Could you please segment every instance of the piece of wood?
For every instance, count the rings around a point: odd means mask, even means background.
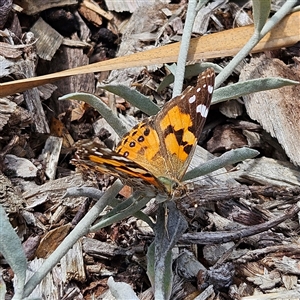
[[[11,0],[7,0],[5,1],[1,1],[0,8],[0,29],[3,29],[7,20],[9,17],[10,11],[11,13],[13,1]]]
[[[236,130],[233,126],[229,124],[224,124],[226,125],[217,126],[214,130],[212,138],[207,142],[207,150],[212,153],[227,151],[232,149],[236,149],[241,148],[247,146],[247,141],[246,139],[240,130]]]
[[[11,68],[15,65],[15,61],[12,59],[8,59],[1,55],[3,55],[3,54],[0,49],[0,78],[1,78],[10,74],[13,73],[13,68]]]
[[[17,177],[27,178],[32,178],[36,177],[37,173],[37,168],[27,159],[19,157],[16,156],[11,154],[7,154],[5,158],[4,163],[6,166],[6,170],[10,172],[12,174]]]
[[[68,207],[64,205],[57,205],[57,207],[55,207],[54,213],[51,213],[51,215],[49,219],[49,224],[57,224],[62,221],[65,217],[68,209]]]
[[[176,260],[176,269],[182,278],[189,279],[189,280],[192,278],[196,278],[199,271],[206,272],[207,270],[204,265],[200,263],[198,259],[195,257],[194,253],[191,252],[187,250],[182,252]]]
[[[56,250],[56,249],[65,238],[71,230],[72,226],[69,222],[66,225],[60,226],[49,231],[45,234],[41,240],[39,245],[36,251],[36,256],[39,258],[46,258]]]
[[[103,24],[102,17],[103,17],[110,21],[113,19],[113,16],[108,12],[100,8],[100,6],[96,3],[94,1],[84,0],[81,4],[78,10],[81,15],[86,19],[92,23],[97,27],[101,26],[102,22]]]
[[[184,243],[193,243],[205,245],[216,243],[222,243],[240,239],[247,243],[257,246],[261,240],[260,236],[266,236],[268,230],[274,228],[283,222],[289,221],[289,219],[294,218],[299,212],[299,208],[296,203],[293,205],[288,205],[289,209],[281,211],[280,216],[276,211],[276,217],[269,217],[268,221],[254,225],[246,226],[241,223],[229,220],[234,214],[226,218],[216,213],[205,212],[209,219],[208,223],[218,230],[215,232],[192,232],[183,234],[180,240]],[[275,240],[280,241],[280,233],[274,233]],[[236,213],[235,209],[235,205],[231,208],[235,215],[244,213],[240,211]],[[260,205],[256,205],[257,209]],[[250,212],[252,210],[246,209]],[[294,202],[297,202],[295,198]],[[291,229],[287,230],[291,232]],[[298,247],[296,243],[295,247]]]
[[[23,249],[27,259],[30,260],[34,259],[35,257],[35,252],[37,248],[41,238],[39,235],[34,236],[33,234],[32,236],[28,237],[28,239],[23,242],[22,245]]]
[[[20,57],[22,54],[22,50],[21,52],[20,47],[16,47],[15,45],[11,45],[7,43],[1,42],[0,43],[0,55],[6,58],[12,58],[14,59]],[[9,65],[9,59],[8,62],[5,63],[8,65]],[[27,46],[23,45],[25,46],[21,45],[24,46],[21,48],[25,48]],[[5,59],[1,57],[3,61]],[[3,65],[1,68],[5,68]],[[3,76],[1,72],[1,77]]]
[[[115,256],[117,255],[121,255],[125,256],[129,254],[129,252],[134,253],[134,249],[130,249],[121,248],[115,245],[110,244],[106,242],[102,242],[95,239],[92,239],[86,237],[82,239],[82,243],[83,249],[86,254],[91,255],[98,258],[106,259],[110,259]]]
[[[97,27],[100,27],[102,24],[102,20],[101,16],[100,16],[94,11],[86,7],[85,5],[81,4],[78,10],[81,15],[87,20]]]
[[[218,182],[213,185],[195,185],[195,190],[188,193],[188,196],[179,201],[184,205],[190,205],[190,199],[194,199],[192,203],[200,206],[206,203],[215,203],[218,201],[228,201],[232,199],[247,198],[252,194],[249,189],[246,185],[242,185],[237,183],[234,184],[222,183],[219,186]],[[215,181],[218,180],[216,176]]]
[[[14,187],[11,182],[6,176],[1,173],[0,174],[0,203],[5,210],[7,214],[11,213],[15,213],[19,211],[22,209],[24,201],[22,197],[18,193],[16,189]]]
[[[10,82],[0,84],[0,97],[5,96],[47,83],[51,83],[61,78],[82,74],[125,68],[165,63],[169,63],[177,61],[180,43],[175,43],[169,45],[126,56],[103,61],[86,66],[83,66],[68,70],[62,71],[57,73]],[[212,34],[191,40],[191,43],[187,60],[205,59],[212,58],[233,56],[243,47],[252,35],[254,30],[254,26],[246,26]],[[291,46],[299,41],[299,26],[300,12],[295,12],[286,17],[269,33],[255,46],[252,52],[259,52]]]
[[[7,123],[11,116],[11,115],[15,112],[17,104],[11,101],[7,98],[0,98],[0,130],[1,132],[3,128]]]
[[[59,278],[60,271],[58,266],[55,266],[52,270],[52,271],[47,274],[43,279],[35,288],[28,297],[35,299],[41,299],[45,297],[50,300],[58,299],[62,297],[62,296],[58,289],[56,284],[55,284],[52,272],[54,273],[58,274]],[[36,258],[29,262],[28,261],[28,266],[26,271],[26,275],[27,281],[37,272],[40,270],[45,260]]]
[[[75,270],[75,265],[66,265],[68,261],[61,259],[62,263],[55,266],[52,269],[35,288],[28,297],[35,299],[41,299],[54,300],[61,299],[65,297],[69,299],[82,299],[84,298],[78,286],[74,283],[78,280],[83,281],[84,275],[83,277],[84,272],[83,267],[81,264],[82,258],[82,253],[79,248],[78,244],[75,244],[72,249],[69,250],[70,254],[67,253],[66,255],[71,255],[76,261],[78,274],[73,272],[68,275],[68,269]],[[33,274],[38,273],[45,261],[43,258],[36,258],[28,263],[28,267],[26,271],[26,276],[27,280],[33,276]],[[78,257],[75,257],[75,253],[77,253]],[[76,243],[81,243],[80,241]]]
[[[288,162],[279,161],[270,158],[262,157],[263,158],[250,159],[245,161],[238,165],[239,168],[238,171],[232,173],[233,177],[240,181],[250,182],[254,182],[258,184],[264,185],[285,186],[293,187],[294,186],[299,186],[300,178],[300,173],[299,169],[292,164]]]
[[[48,177],[51,180],[55,179],[57,166],[60,153],[62,145],[62,141],[63,139],[59,137],[50,136],[47,140],[45,144],[44,148],[42,152],[41,157],[46,168],[45,173]]]
[[[86,277],[84,264],[82,248],[82,244],[81,240],[78,240],[73,246],[61,260],[61,266],[63,282],[70,282],[71,280],[75,280],[80,282],[84,282],[86,281]]]
[[[20,128],[24,128],[32,124],[32,116],[30,112],[24,108],[20,106],[16,106],[16,108],[14,112],[12,113],[10,118],[8,122],[9,126],[10,129],[18,127],[18,129]]]
[[[35,131],[41,133],[50,133],[49,127],[42,105],[39,92],[37,88],[32,88],[24,92],[24,98],[28,109],[32,116],[33,122],[35,127]],[[27,78],[35,76],[35,53],[30,53],[26,60],[20,62],[20,67],[22,72]]]
[[[264,146],[264,142],[261,136],[261,134],[247,130],[243,130],[243,134],[247,140],[247,146],[250,148],[262,148]]]
[[[24,13],[28,15],[34,15],[40,12],[50,8],[66,6],[74,5],[78,4],[79,0],[53,0],[49,1],[39,0],[16,0],[14,2],[23,8],[23,13]]]
[[[128,12],[132,13],[139,8],[144,5],[145,5],[145,2],[137,0],[126,0],[122,1],[118,0],[108,0],[110,1],[106,1],[106,5],[109,11],[124,12]],[[153,5],[155,2],[155,0],[148,0],[146,4],[148,6],[153,6]]]
[[[210,3],[209,3],[205,6],[202,7],[198,12],[195,19],[193,26],[192,32],[196,34],[199,34],[203,35],[203,34],[207,33],[207,29],[210,21],[210,17],[214,15],[214,11],[224,4],[225,1],[214,1]]]
[[[300,157],[299,153],[300,145],[300,105],[299,101],[300,89],[300,85],[288,86],[273,90],[269,90],[247,95],[243,97],[245,101],[245,105],[248,115],[254,120],[258,121],[267,132],[277,139],[284,149],[287,155],[293,163],[300,166]],[[300,72],[295,68],[291,68],[278,59],[266,58],[265,54],[258,57],[252,58],[250,63],[244,66],[240,77],[240,81],[244,81],[257,78],[279,77],[297,81],[300,81]]]
[[[235,119],[243,114],[244,110],[243,109],[243,104],[235,99],[230,100],[232,101],[221,102],[219,108],[220,112],[228,118]]]
[[[51,181],[50,181],[42,185],[37,185],[34,187],[27,185],[29,184],[23,186],[24,190],[23,195],[24,199],[26,199],[27,207],[33,207],[34,203],[38,203],[39,199],[50,198],[52,203],[60,205],[63,200],[64,206],[72,207],[76,207],[76,205],[80,205],[85,198],[86,197],[67,197],[62,200],[63,195],[65,194],[67,189],[75,186],[79,187],[84,185],[85,186],[92,186],[92,183],[83,180],[80,174],[73,175]]]
[[[51,60],[58,49],[62,43],[64,38],[55,30],[47,23],[41,18],[39,18],[31,28],[30,31],[32,31],[34,34],[35,39],[37,39],[36,44],[36,50],[39,57],[45,60],[51,61]]]
[[[38,89],[41,95],[41,98],[44,100],[46,100],[50,98],[52,94],[57,88],[58,87],[52,84],[44,84],[46,85],[39,86]]]
[[[85,92],[93,94],[95,91],[94,74],[83,74],[67,78],[64,79],[56,83],[57,89],[53,92],[52,99],[49,104],[50,109],[54,111],[56,116],[69,110],[71,110],[81,105],[80,102],[71,100],[57,101],[57,98],[65,94],[85,91]],[[72,68],[79,66],[83,66],[87,65],[89,60],[87,56],[84,52],[82,48],[76,48],[64,46],[60,46],[60,52],[54,55],[53,59],[44,66],[44,68],[48,68],[48,72],[54,72],[58,70]],[[49,113],[51,114],[51,110]]]

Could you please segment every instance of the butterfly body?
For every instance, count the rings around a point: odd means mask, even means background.
[[[142,188],[148,186],[154,187],[159,193],[172,197],[176,194],[181,193],[183,186],[181,181],[189,165],[191,160],[208,113],[212,95],[215,75],[213,69],[208,69],[199,75],[196,87],[189,87],[180,95],[170,100],[162,109],[158,114],[141,122],[131,129],[128,133],[124,135],[114,151],[104,147],[101,144],[93,142],[79,142],[75,160],[72,163],[79,167],[87,166],[90,171],[104,173],[108,173],[119,178],[126,184],[135,187]]]

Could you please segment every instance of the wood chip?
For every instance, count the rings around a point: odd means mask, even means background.
[[[50,198],[52,203],[61,204],[62,200],[62,197],[65,193],[68,188],[76,186],[79,187],[84,185],[87,186],[92,186],[91,182],[83,181],[81,174],[77,174],[50,181],[42,185],[37,185],[33,187],[24,186],[25,190],[23,196],[26,200],[28,206],[29,206],[46,196]],[[77,198],[72,197],[68,198],[64,198],[63,201],[64,205],[74,207],[81,204],[84,198],[85,197],[79,197]]]
[[[242,103],[234,99],[233,100],[224,102],[221,103],[219,109],[222,114],[229,118],[234,118],[234,119],[242,115],[243,111],[243,107]]]
[[[286,186],[299,186],[300,178],[300,174],[299,169],[292,164],[288,162],[279,161],[270,158],[262,157],[263,158],[250,159],[238,165],[239,171],[233,172],[233,176],[238,180],[248,181],[257,183],[263,185]]]
[[[61,226],[49,231],[45,235],[42,239],[36,251],[36,256],[39,258],[47,258],[59,245],[62,242],[69,232],[72,226],[68,222],[68,224]]]
[[[63,139],[58,137],[50,136],[47,140],[43,149],[41,157],[46,168],[45,172],[48,177],[50,180],[54,180],[56,175],[56,170],[60,153],[62,145],[62,141]]]
[[[28,15],[34,15],[40,12],[50,8],[74,5],[78,4],[79,0],[53,0],[49,1],[39,0],[23,0],[21,1],[16,1],[23,9],[23,13],[27,14]]]
[[[109,11],[123,12],[127,12],[125,11],[132,13],[142,6],[148,6],[146,7],[152,6],[155,2],[155,0],[148,0],[147,3],[142,1],[136,0],[126,0],[122,1],[118,0],[107,0],[109,1],[105,1],[107,7]]]
[[[47,23],[41,18],[39,18],[31,28],[30,30],[34,33],[35,38],[37,39],[36,46],[39,57],[45,60],[51,61],[58,48],[59,48],[63,41],[63,37]]]
[[[8,99],[9,98],[0,98],[0,132],[7,123],[10,118],[11,114],[16,110],[16,104]]]
[[[233,126],[225,124],[221,126],[217,126],[214,131],[213,137],[207,142],[207,150],[213,153],[227,151],[233,149],[241,148],[242,147],[247,146],[247,141],[246,139],[240,131],[233,128]]]
[[[210,17],[213,13],[213,10],[217,9],[218,7],[223,5],[226,1],[222,0],[218,0],[208,4],[200,9],[197,14],[193,25],[193,28],[192,33],[203,34],[207,33],[208,24],[209,24]]]
[[[63,280],[65,282],[70,282],[71,280],[75,280],[80,282],[84,282],[86,281],[86,277],[84,264],[82,248],[82,243],[79,239],[61,260],[61,265]]]
[[[278,140],[293,163],[300,166],[300,158],[299,154],[300,144],[300,106],[299,102],[300,86],[288,86],[278,89],[260,92],[244,96],[245,101],[245,105],[247,112],[252,119],[258,121],[266,131]],[[256,58],[252,58],[250,64],[246,65],[241,72],[240,81],[257,78],[277,77],[286,78],[293,80],[300,81],[300,73],[295,69],[291,69],[280,60],[268,58],[263,54]]]
[[[85,18],[91,22],[96,26],[99,27],[102,23],[102,17],[106,18],[110,22],[113,18],[112,14],[102,9],[96,2],[87,0],[83,0],[81,4],[78,11]]]
[[[15,156],[16,155],[8,154],[5,158],[4,163],[6,167],[6,171],[12,172],[9,174],[14,174],[15,177],[28,178],[32,178],[36,177],[38,169],[27,159]]]
[[[5,209],[6,213],[15,213],[20,210],[23,206],[23,204],[24,200],[14,187],[11,182],[7,177],[0,173],[0,203],[3,207]]]
[[[17,47],[13,45],[11,45],[7,43],[0,42],[0,55],[6,58],[17,58],[21,56],[22,55],[22,51]],[[24,47],[25,49],[25,46]]]

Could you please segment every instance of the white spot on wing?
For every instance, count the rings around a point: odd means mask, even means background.
[[[191,103],[195,102],[196,98],[196,97],[194,94],[193,96],[189,98],[189,103]]]
[[[201,88],[199,86],[196,91],[199,93],[201,90]]]
[[[212,94],[213,90],[213,86],[212,85],[208,85],[208,88],[207,89],[209,94]]]
[[[138,167],[133,168],[129,167],[126,168],[134,173],[144,174],[148,174],[148,172],[146,170],[138,168]]]
[[[198,114],[199,113],[200,113],[202,117],[206,118],[208,113],[208,109],[205,105],[201,104],[199,105],[198,105],[196,110]]]
[[[102,153],[98,151],[95,151],[94,149],[93,154],[96,155],[97,155],[101,157],[103,156],[103,153]],[[88,151],[85,152],[88,153]],[[92,150],[93,150],[93,149],[92,148]]]
[[[111,158],[112,159],[118,161],[130,162],[130,160],[124,157],[120,156],[116,156],[112,155]]]

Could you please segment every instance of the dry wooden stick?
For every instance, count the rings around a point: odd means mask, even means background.
[[[52,83],[58,79],[70,76],[89,73],[140,66],[176,62],[179,50],[179,43],[175,43],[169,45],[130,55],[100,62],[55,73],[42,76],[29,78],[0,84],[0,97],[3,97],[48,83]],[[188,60],[203,59],[220,57],[233,56],[240,50],[252,35],[254,30],[253,26],[247,26],[216,33],[191,40]],[[294,45],[299,39],[299,28],[300,12],[295,12],[283,19],[271,32],[267,34],[253,50],[253,52],[259,52]]]

